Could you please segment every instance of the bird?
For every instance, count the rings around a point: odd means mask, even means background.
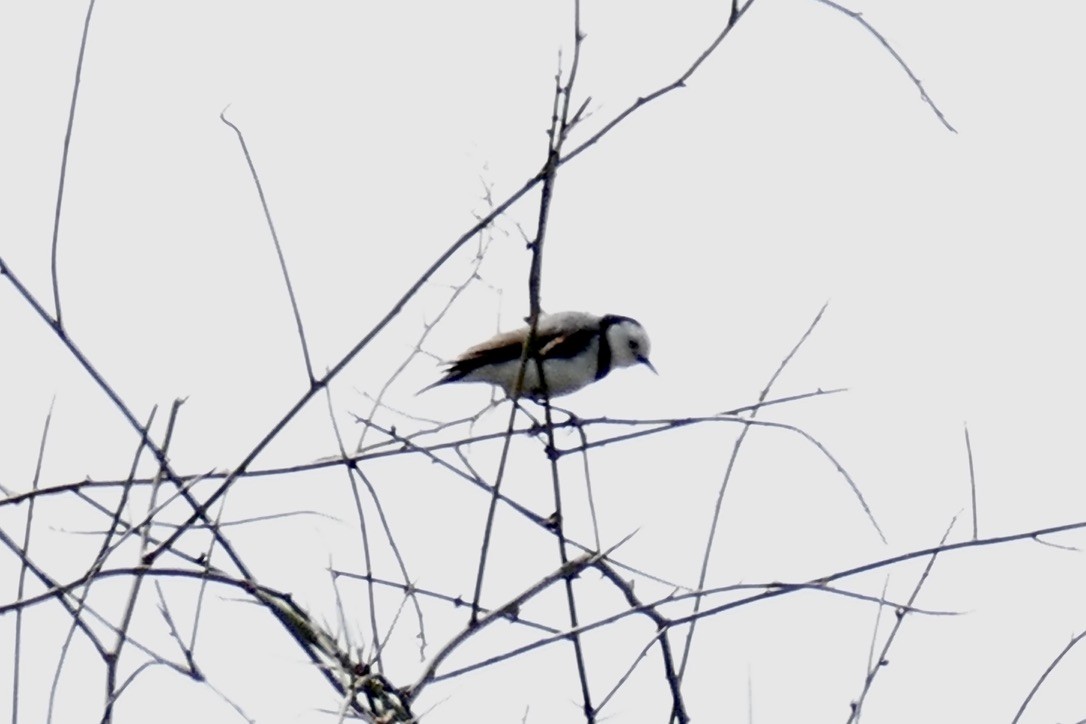
[[[583,312],[562,312],[540,316],[533,348],[529,353],[520,395],[536,399],[566,395],[604,378],[615,368],[641,364],[658,373],[649,359],[650,343],[643,326],[634,318],[613,314],[595,315]],[[509,398],[514,396],[524,344],[530,333],[529,325],[499,334],[470,348],[449,364],[440,380],[424,388],[421,392],[446,384],[474,382],[487,383],[501,388]],[[542,364],[543,382],[539,378],[540,360]]]

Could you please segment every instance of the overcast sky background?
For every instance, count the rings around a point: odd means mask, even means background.
[[[964,422],[973,437],[981,537],[1086,520],[1082,463],[1084,370],[1082,261],[1084,172],[1083,5],[1074,3],[854,2],[905,59],[958,133],[946,130],[895,61],[856,21],[813,0],[758,0],[731,35],[684,88],[643,108],[560,172],[544,259],[543,308],[623,313],[644,322],[660,375],[625,369],[561,402],[582,417],[646,418],[703,415],[751,403],[823,304],[828,312],[775,388],[782,395],[848,386],[849,392],[766,410],[764,418],[800,426],[826,445],[857,482],[889,540],[882,545],[834,466],[796,434],[756,429],[750,434],[727,494],[708,584],[805,580],[936,543],[958,513],[950,541],[971,536]],[[218,119],[224,107],[248,140],[285,251],[317,373],[336,363],[443,250],[485,211],[484,183],[503,200],[543,164],[558,51],[571,58],[569,3],[189,3],[181,6],[102,0],[92,17],[60,229],[60,283],[66,330],[140,418],[159,404],[158,439],[172,398],[187,397],[170,452],[176,469],[189,473],[234,467],[306,389],[307,379],[277,259],[236,135]],[[1051,658],[1086,624],[1081,552],[1027,542],[942,555],[916,605],[962,616],[908,617],[864,707],[866,722],[1009,721]],[[843,721],[860,690],[876,613],[873,604],[808,592],[734,610],[701,624],[684,688],[695,721],[792,721]],[[0,7],[0,255],[50,311],[49,245],[64,130],[85,4],[68,2]],[[0,290],[0,486],[29,489],[43,420],[56,397],[41,484],[124,477],[138,441],[132,431],[5,279]],[[738,426],[715,423],[600,449],[590,459],[604,546],[638,531],[615,556],[666,579],[694,585],[716,495]],[[228,529],[256,576],[334,623],[335,602],[326,567],[361,571],[358,530],[344,472],[241,480],[228,498],[224,519],[312,511]],[[592,96],[575,145],[637,98],[676,78],[724,26],[725,3],[585,1],[577,100]],[[211,591],[197,655],[210,681],[259,722],[325,721],[336,700],[278,625],[232,590]],[[416,584],[470,597],[487,497],[422,459],[394,458],[368,467]],[[498,667],[433,686],[417,704],[438,721],[576,721],[579,702],[571,646],[559,643]],[[427,341],[425,351],[444,359],[526,314],[528,256],[517,227],[534,228],[538,196],[530,195],[498,222],[481,274]],[[473,263],[470,243],[332,385],[334,413],[352,447],[370,402]],[[116,721],[241,721],[208,688],[152,668],[123,695]],[[32,552],[61,581],[86,570],[106,519],[59,497],[41,507]],[[484,602],[498,605],[557,566],[553,539],[502,513]],[[52,604],[28,613],[20,720],[41,721],[67,618]],[[418,357],[388,392],[387,403],[412,415],[448,421],[479,410],[488,394],[475,386],[413,395],[439,373],[435,358]],[[1086,721],[1086,650],[1073,650],[1039,692],[1022,722]],[[337,452],[324,400],[318,397],[257,461],[257,468],[311,461]],[[98,721],[101,712],[101,665],[85,645],[70,652],[54,722]],[[655,649],[603,715],[615,721],[665,721],[669,700]],[[601,697],[653,634],[634,619],[588,640],[594,690]],[[548,463],[534,441],[515,443],[506,492],[545,516],[552,508]],[[411,623],[403,621],[389,649],[388,676],[407,685],[422,672]],[[580,460],[563,461],[569,533],[590,541]],[[453,668],[532,639],[530,631],[499,626],[450,659]],[[577,583],[585,621],[624,606],[595,573]],[[428,604],[429,655],[463,625],[464,611]],[[171,651],[151,594],[145,591],[136,636]],[[907,600],[925,561],[893,567],[887,597]],[[343,584],[355,638],[367,632],[364,588]],[[561,623],[565,607],[555,588],[523,614]],[[0,556],[3,604],[15,600],[17,560]],[[171,588],[177,618],[190,624],[195,585]],[[469,454],[491,480],[500,447],[478,444]],[[2,529],[20,540],[25,507],[0,508]],[[847,589],[880,595],[885,570],[846,582]],[[0,654],[0,693],[10,689],[12,656]],[[388,627],[401,599],[390,593],[379,607]],[[103,611],[128,588],[102,585]],[[1086,546],[1086,533],[1050,538],[1061,546]],[[196,532],[181,540],[196,554],[206,545]],[[13,617],[0,622],[0,641],[12,641]],[[501,429],[505,406],[479,429]],[[385,411],[381,424],[418,425]],[[638,582],[646,598],[669,591]]]

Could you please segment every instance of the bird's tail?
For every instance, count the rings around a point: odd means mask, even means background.
[[[415,393],[415,396],[421,395],[423,393],[436,387],[441,386],[448,383],[454,381],[446,377],[439,380],[433,383],[422,388]]]

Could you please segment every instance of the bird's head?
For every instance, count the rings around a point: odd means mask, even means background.
[[[606,330],[607,338],[611,348],[613,364],[617,367],[624,367],[642,363],[656,374],[656,370],[649,359],[650,349],[650,342],[644,329],[639,322],[630,318],[622,318]]]

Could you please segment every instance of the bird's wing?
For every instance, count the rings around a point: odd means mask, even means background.
[[[534,347],[542,357],[569,358],[581,352],[598,332],[598,325],[585,326],[585,316],[578,313],[547,315],[539,321]],[[498,334],[488,340],[470,348],[455,360],[453,367],[462,374],[488,364],[494,364],[520,359],[524,342],[529,335],[529,327],[525,327]]]
[[[468,349],[457,358],[456,362],[461,362],[473,360],[484,360],[484,363],[493,363],[519,358],[524,340],[528,332],[527,327],[520,329],[500,333],[491,338]]]
[[[569,359],[583,352],[598,334],[598,329],[582,329],[551,336],[540,348],[540,356],[546,359]]]

